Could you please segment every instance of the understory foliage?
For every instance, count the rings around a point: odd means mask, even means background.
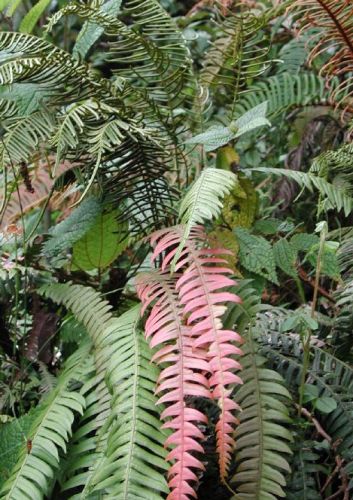
[[[235,500],[318,499],[350,500],[353,494],[353,225],[352,120],[353,6],[345,0],[190,0],[2,1],[0,12],[0,499],[145,500],[231,499]]]

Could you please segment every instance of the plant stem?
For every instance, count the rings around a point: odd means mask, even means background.
[[[311,316],[314,320],[316,314],[317,302],[318,297],[320,276],[321,272],[322,260],[325,244],[327,233],[327,225],[328,224],[324,223],[321,230],[320,235],[320,239],[318,255],[317,259],[316,272],[315,276],[313,298],[311,308]],[[303,338],[303,365],[299,390],[299,397],[298,414],[300,415],[302,411],[304,391],[304,388],[308,370],[310,358],[310,353],[311,335],[312,331],[308,328],[305,333],[305,335]]]

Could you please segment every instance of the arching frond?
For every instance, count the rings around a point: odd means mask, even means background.
[[[225,302],[241,302],[237,295],[220,290],[235,283],[226,276],[233,272],[226,267],[222,266],[226,261],[220,257],[228,252],[226,250],[205,248],[206,236],[201,227],[194,227],[185,243],[185,247],[175,267],[176,271],[186,268],[181,277],[177,278],[176,287],[178,291],[183,309],[183,314],[187,317],[186,323],[191,330],[189,334],[195,338],[193,345],[194,349],[200,348],[208,350],[209,368],[211,375],[209,382],[213,398],[218,402],[220,410],[220,416],[216,425],[217,445],[221,478],[224,482],[227,475],[234,443],[232,432],[237,421],[234,415],[234,410],[239,407],[230,397],[231,392],[230,385],[242,383],[240,377],[233,372],[241,367],[239,363],[229,356],[233,354],[241,354],[241,350],[232,343],[241,341],[241,337],[233,331],[223,329],[221,318],[226,309]],[[182,239],[185,229],[182,225],[159,231],[152,235],[151,242],[155,248],[152,258],[155,259],[165,253],[161,267],[163,271],[167,269],[174,257]]]
[[[30,452],[28,454],[25,442],[19,459],[10,476],[3,486],[0,493],[0,497],[5,500],[17,500],[18,498],[38,500],[49,494],[51,487],[54,483],[56,471],[59,465],[59,456],[61,452],[66,453],[66,444],[71,433],[76,411],[82,415],[85,405],[85,400],[79,392],[71,389],[69,385],[71,381],[83,381],[87,368],[90,344],[85,344],[68,359],[64,370],[59,378],[57,386],[45,400],[30,430],[29,435],[32,443]]]
[[[353,7],[350,2],[334,0],[297,0],[293,2],[292,11],[297,12],[296,19],[302,33],[315,27],[317,33],[313,35],[314,47],[311,52],[309,57],[310,61],[325,54],[327,59],[320,69],[320,73],[328,77],[329,81],[336,75],[340,76],[341,83],[334,89],[332,89],[334,100],[348,107],[353,90],[351,73],[353,69],[353,58],[352,25]],[[333,45],[335,48],[333,55],[330,51]]]
[[[201,224],[218,216],[223,206],[221,200],[225,195],[229,194],[236,181],[236,176],[231,171],[221,170],[213,168],[205,168],[191,187],[181,202],[179,210],[179,220],[184,226],[184,233],[181,239],[180,244],[173,260],[174,264],[180,256],[186,241],[189,236],[192,227],[197,224]]]
[[[318,190],[322,197],[328,200],[329,204],[329,208],[334,208],[339,211],[342,210],[347,217],[350,214],[353,208],[353,198],[347,188],[347,186],[333,185],[322,177],[320,177],[310,172],[307,173],[288,169],[264,167],[255,167],[254,170],[261,172],[278,176],[284,176],[294,180],[296,182],[302,187],[307,189],[312,192],[314,189]]]
[[[307,73],[303,72],[297,75],[290,74],[285,72],[280,74],[269,77],[252,85],[247,88],[247,92],[240,96],[240,98],[235,108],[235,115],[240,116],[253,107],[265,101],[268,101],[268,114],[269,118],[277,116],[290,108],[301,107],[309,105],[330,105],[330,92],[325,86],[325,80],[313,73]]]

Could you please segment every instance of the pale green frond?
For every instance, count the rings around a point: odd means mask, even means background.
[[[296,75],[288,73],[283,73],[269,77],[253,84],[248,87],[247,92],[240,96],[239,100],[235,108],[235,115],[240,116],[250,109],[264,101],[268,101],[268,117],[275,117],[291,108],[301,107],[318,104],[325,105],[330,105],[330,95],[329,91],[325,85],[325,80],[313,73],[303,73]]]
[[[211,220],[219,215],[223,205],[221,200],[225,195],[229,194],[236,182],[236,176],[232,172],[209,167],[203,170],[198,178],[191,187],[181,202],[179,210],[179,220],[184,226],[184,233],[177,251],[173,260],[174,264],[177,261],[184,247],[184,245],[190,233],[191,228],[195,225],[203,223],[206,221]]]
[[[60,453],[66,453],[66,446],[72,431],[72,428],[76,413],[83,414],[85,406],[85,399],[78,391],[70,390],[70,381],[84,381],[89,365],[89,358],[90,344],[86,343],[67,360],[64,369],[59,378],[57,386],[44,401],[38,414],[28,434],[32,444],[29,454],[25,442],[19,459],[10,476],[3,486],[0,494],[0,498],[8,500],[28,499],[33,500],[39,500],[48,495],[55,480],[55,476],[60,462]]]
[[[92,491],[106,491],[105,498],[142,499],[161,500],[169,490],[163,474],[169,467],[165,459],[167,454],[163,444],[168,434],[162,430],[154,392],[159,371],[155,365],[151,365],[152,352],[145,340],[139,326],[140,316],[140,305],[130,310],[121,316],[107,329],[103,345],[110,358],[106,380],[112,396],[112,414],[117,418],[108,436],[108,446],[105,458],[93,480],[95,485]]]
[[[204,147],[206,152],[209,152],[221,147],[234,140],[246,133],[254,130],[265,125],[269,126],[270,122],[266,119],[267,107],[267,102],[263,102],[244,113],[241,117],[231,123],[226,127],[214,125],[206,131],[186,141],[189,144],[202,144]]]

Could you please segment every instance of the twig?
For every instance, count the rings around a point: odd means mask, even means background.
[[[300,409],[301,414],[314,424],[316,430],[323,438],[327,440],[335,456],[336,467],[327,479],[323,487],[321,488],[320,493],[323,494],[324,492],[331,483],[334,477],[338,474],[341,480],[341,486],[338,491],[325,500],[333,500],[338,497],[339,494],[344,493],[343,500],[349,500],[349,484],[347,475],[344,470],[344,461],[341,457],[337,452],[337,449],[341,441],[342,440],[337,440],[333,443],[332,437],[326,433],[326,432],[318,421],[306,408],[302,407],[300,408],[297,403],[295,408]]]
[[[300,267],[299,266],[298,270],[300,278],[302,279],[314,288],[315,286],[315,280],[309,277],[305,270]],[[320,294],[325,297],[330,301],[333,303],[337,302],[335,300],[329,292],[319,285],[318,285],[317,289]]]
[[[301,408],[301,414],[307,418],[307,419],[313,423],[319,435],[320,435],[325,439],[331,444],[332,442],[332,438],[326,432],[318,421],[306,408],[302,407]],[[299,405],[295,404],[296,408],[299,408]]]

